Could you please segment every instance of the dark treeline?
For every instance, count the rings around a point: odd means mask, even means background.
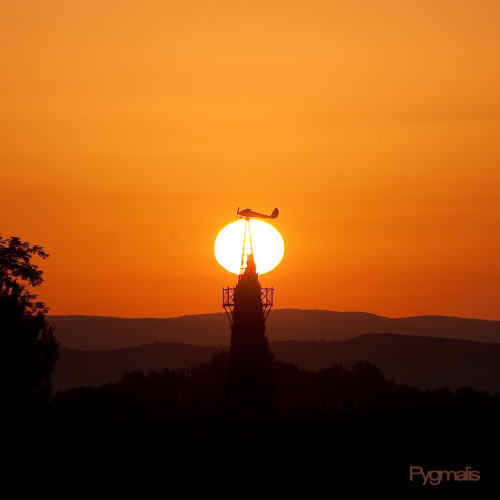
[[[415,411],[453,411],[470,408],[476,411],[495,408],[500,402],[500,393],[491,395],[485,391],[478,391],[468,387],[463,387],[453,392],[446,387],[433,390],[423,390],[386,379],[376,366],[368,362],[356,362],[352,368],[338,364],[318,371],[300,370],[296,365],[275,360],[273,366],[274,388],[274,411],[278,413],[307,408],[308,411],[321,413],[341,410],[355,406],[367,412],[396,412],[405,409]],[[126,371],[120,381],[96,387],[83,387],[66,391],[59,391],[53,398],[54,403],[89,404],[106,403],[115,409],[128,407],[130,404],[192,408],[225,411],[225,394],[229,357],[227,351],[213,356],[210,362],[196,364],[189,370],[165,370],[161,372],[154,371],[146,374],[139,370]]]
[[[500,395],[477,391],[466,387],[453,392],[446,388],[425,391],[387,380],[373,364],[358,362],[351,369],[338,364],[316,372],[300,370],[295,365],[274,361],[274,407],[269,414],[251,414],[235,417],[224,406],[229,355],[225,352],[213,356],[211,361],[193,366],[190,370],[168,370],[146,374],[140,371],[126,372],[120,381],[97,387],[85,387],[57,393],[50,404],[38,408],[36,431],[24,433],[22,439],[33,439],[50,451],[50,466],[66,472],[91,468],[94,473],[146,474],[181,482],[195,474],[244,476],[255,466],[275,479],[281,474],[288,473],[287,485],[314,476],[319,481],[374,481],[407,486],[409,465],[462,469],[469,466],[482,470],[484,483],[496,464],[485,454],[485,443],[499,443]],[[34,418],[33,407],[29,416],[17,412],[15,426]]]

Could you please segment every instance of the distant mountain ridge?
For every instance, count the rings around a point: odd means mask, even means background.
[[[453,390],[465,386],[493,392],[500,391],[500,344],[494,344],[452,339],[390,334],[366,334],[343,341],[324,342],[276,341],[269,343],[276,360],[292,363],[303,369],[317,371],[337,363],[350,367],[357,361],[368,361],[376,365],[387,379],[424,389],[433,389],[446,386]],[[209,361],[213,354],[229,349],[228,346],[209,347],[175,343],[155,343],[131,348],[103,351],[78,350],[62,348],[53,378],[54,390],[65,390],[83,385],[97,386],[120,379],[125,370],[140,370],[145,372],[189,368],[194,364]]]
[[[404,335],[450,338],[491,343],[500,343],[500,321],[483,320],[441,316],[422,316],[402,318],[389,318],[363,312],[342,312],[319,310],[279,309],[271,311],[268,318],[266,334],[270,341],[342,341],[368,333],[390,333]],[[47,316],[49,323],[56,328],[56,335],[62,346],[77,349],[91,349],[102,350],[119,349],[157,342],[175,342],[203,346],[229,344],[230,338],[229,321],[224,312],[218,313],[193,315],[170,318],[125,318],[90,316]]]

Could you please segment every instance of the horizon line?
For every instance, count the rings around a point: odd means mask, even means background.
[[[356,310],[342,311],[327,309],[305,308],[307,309],[293,308],[276,308],[271,311],[310,311],[334,313],[345,314],[361,314],[379,317],[380,318],[397,320],[398,319],[425,318],[435,317],[481,321],[500,322],[500,319],[492,319],[457,316],[441,314],[423,314],[407,316],[399,316],[393,317],[364,311]],[[225,316],[224,310],[215,312],[197,313],[178,315],[180,316],[121,316],[94,314],[81,314],[77,313],[63,314],[46,314],[45,317],[74,317],[97,318],[124,319],[124,320],[151,319],[157,320],[178,319],[196,316],[221,315]]]

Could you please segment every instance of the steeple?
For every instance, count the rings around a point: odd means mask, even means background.
[[[273,391],[272,371],[273,357],[268,344],[268,340],[265,334],[265,311],[262,301],[262,291],[259,281],[254,260],[252,254],[248,254],[245,271],[240,275],[239,280],[234,290],[234,303],[232,315],[230,356],[226,396],[227,404],[234,410],[243,410],[248,413],[266,411],[271,408]]]

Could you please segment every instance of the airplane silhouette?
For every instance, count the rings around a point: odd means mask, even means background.
[[[255,212],[248,208],[240,211],[238,206],[237,215],[237,217],[248,219],[253,218],[275,219],[278,217],[279,211],[277,208],[274,209],[271,215],[267,215]]]

